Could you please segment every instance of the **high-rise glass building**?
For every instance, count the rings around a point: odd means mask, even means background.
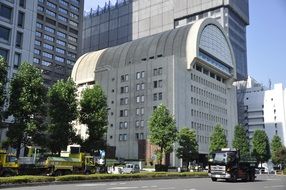
[[[105,7],[97,9],[85,14],[83,28],[83,44],[82,53],[93,51],[121,44],[133,40],[182,26],[193,23],[197,20],[208,17],[215,18],[222,25],[230,39],[234,52],[236,60],[237,74],[237,79],[243,79],[247,78],[246,27],[249,23],[249,13],[248,0],[161,0],[118,0],[115,5],[106,4]]]
[[[30,63],[34,63],[37,67],[41,69],[43,74],[44,80],[46,85],[50,85],[59,79],[66,78],[70,75],[72,67],[79,55],[78,53],[81,43],[81,35],[83,8],[84,0],[35,0],[31,1],[25,0],[0,0],[0,55],[4,57],[8,63],[9,67],[8,74],[8,78],[11,79],[16,72],[18,67],[21,62],[26,61]]]

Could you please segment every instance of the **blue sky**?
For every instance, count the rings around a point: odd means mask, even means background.
[[[272,84],[278,83],[282,83],[286,86],[286,0],[249,0],[250,24],[247,28],[247,45],[248,67],[248,74],[254,78],[259,82],[267,86],[270,78]],[[105,2],[108,2],[108,0],[85,0],[85,10],[90,10],[90,8],[97,9],[97,5],[104,6]],[[111,0],[111,2],[115,2],[115,0]]]

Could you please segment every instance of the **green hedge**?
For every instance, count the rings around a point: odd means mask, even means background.
[[[101,174],[81,175],[69,175],[56,177],[56,181],[66,181],[85,180],[95,180],[114,179],[130,179],[147,178],[151,178],[158,177],[156,178],[165,177],[203,177],[207,176],[207,173],[203,172],[185,172],[181,173],[173,172],[149,172],[151,173],[144,172],[146,173],[141,172],[143,173],[133,174]]]
[[[44,176],[32,176],[26,175],[24,176],[18,176],[4,177],[0,177],[0,184],[6,184],[25,183],[29,183],[46,182],[51,182],[55,181],[55,179],[54,177]]]
[[[141,172],[143,173],[133,174],[102,174],[80,175],[68,175],[55,177],[41,176],[24,176],[4,177],[0,177],[0,184],[9,184],[30,183],[45,182],[62,181],[71,181],[92,180],[102,180],[123,179],[146,179],[170,177],[206,177],[208,173],[202,172],[185,172],[181,173],[173,172]]]

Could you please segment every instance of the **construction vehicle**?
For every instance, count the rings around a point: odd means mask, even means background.
[[[14,154],[7,153],[5,150],[0,150],[0,176],[4,176],[3,177],[16,175],[18,174],[18,170],[19,166],[18,164],[16,155]]]
[[[248,157],[241,158],[240,155],[239,151],[235,150],[236,149],[232,150],[228,148],[224,148],[220,151],[218,151],[211,154],[211,158],[209,159],[208,168],[208,174],[210,178],[211,176],[212,181],[217,181],[217,179],[224,179],[228,181],[232,181],[234,182],[238,180],[236,179],[241,179],[244,181],[254,181],[256,177],[255,174],[255,169],[257,166],[257,162],[255,159]]]
[[[61,157],[48,157],[45,163],[45,167],[46,167],[48,171],[48,175],[56,175],[56,176],[69,174],[74,173],[81,173],[88,174],[95,173],[99,170],[97,170],[98,164],[95,162],[94,157],[80,152],[80,145],[69,145],[67,149],[67,151],[62,151],[61,153]]]
[[[84,153],[80,152],[80,145],[70,145],[67,147],[67,151],[62,151],[59,157],[53,156],[49,156],[45,158],[38,159],[36,156],[30,157],[30,161],[33,158],[34,162],[27,161],[26,163],[22,160],[29,160],[28,158],[22,159],[20,170],[20,174],[43,174],[57,176],[71,174],[88,174],[95,173],[101,171],[104,166],[102,164],[98,164],[94,156]]]

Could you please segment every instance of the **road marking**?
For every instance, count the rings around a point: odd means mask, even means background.
[[[113,187],[111,188],[107,188],[111,190],[115,190],[128,189],[137,189],[140,187]]]
[[[268,178],[270,179],[264,179],[262,180],[273,181],[281,181],[281,179],[274,179]]]
[[[92,183],[88,184],[79,184],[75,186],[82,187],[87,187],[100,186],[106,186],[106,184],[99,184],[95,183]]]
[[[162,190],[175,189],[174,187],[168,187],[164,188],[157,188],[161,190]]]
[[[264,186],[264,188],[281,188],[286,186],[284,185],[277,185],[273,186]]]
[[[141,186],[141,188],[148,188],[150,186]]]

